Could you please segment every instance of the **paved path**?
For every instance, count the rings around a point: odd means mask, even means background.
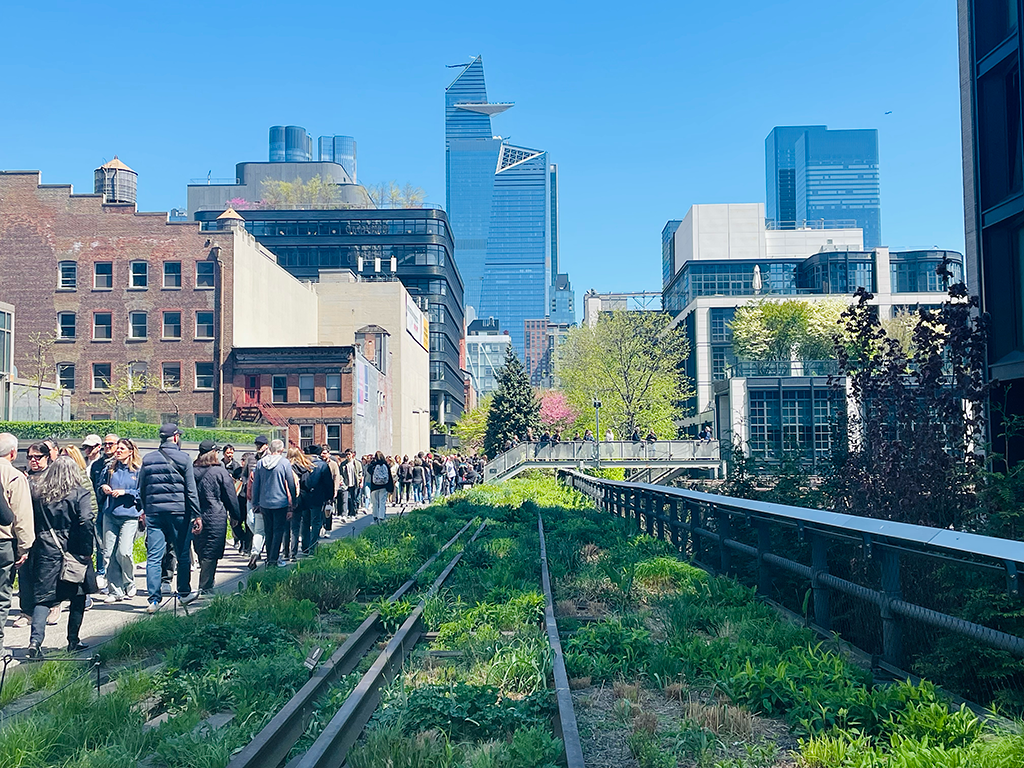
[[[94,595],[92,608],[86,611],[80,639],[90,647],[76,655],[84,657],[90,656],[96,645],[109,638],[127,622],[148,615],[145,610],[148,604],[145,588],[145,563],[136,564],[135,577],[139,590],[135,597],[111,604],[102,603],[103,595]],[[251,573],[247,566],[248,558],[239,554],[229,538],[224,556],[219,562],[215,579],[215,593],[231,593],[237,591],[239,583]],[[13,627],[14,620],[21,615],[15,596],[10,616],[4,629],[4,644],[15,660],[14,665],[25,659],[30,630],[28,626]],[[46,636],[42,647],[45,655],[67,650],[67,636],[68,604],[64,603],[58,624],[47,626]],[[333,529],[328,538],[319,540],[323,543],[358,534],[373,522],[370,514],[362,514],[353,520],[335,517]],[[160,612],[187,610],[172,597],[165,596]],[[405,512],[405,507],[388,507],[389,517]],[[207,600],[201,599],[189,606],[189,611],[202,606]],[[193,588],[198,583],[198,570],[192,573]]]

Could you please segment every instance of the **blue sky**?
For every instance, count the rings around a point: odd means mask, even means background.
[[[44,183],[73,183],[77,192],[92,192],[92,169],[115,154],[139,172],[139,208],[150,211],[185,205],[185,186],[192,177],[232,177],[236,161],[266,160],[269,125],[301,124],[313,135],[343,133],[357,137],[361,183],[394,180],[422,186],[429,201],[444,204],[443,91],[458,70],[444,68],[482,53],[491,101],[515,101],[516,107],[494,119],[495,131],[518,144],[550,151],[560,170],[561,261],[577,292],[661,289],[660,232],[667,220],[682,217],[691,204],[764,201],[764,138],[775,124],[825,124],[832,128],[880,129],[883,238],[889,246],[964,249],[962,179],[955,3],[950,0],[861,0],[853,4],[805,0],[639,3],[337,3],[24,3],[7,1],[3,17],[7,32],[1,62],[0,169],[41,169]]]

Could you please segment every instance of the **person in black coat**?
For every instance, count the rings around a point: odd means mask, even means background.
[[[92,560],[94,549],[94,523],[90,489],[83,486],[79,466],[67,456],[59,458],[35,478],[32,487],[36,540],[19,575],[21,590],[30,592],[25,602],[33,606],[28,658],[39,658],[46,631],[46,621],[51,608],[65,601],[71,601],[68,625],[68,651],[76,652],[87,647],[80,639],[87,595],[99,592]],[[65,552],[71,565],[77,564],[77,573],[69,573],[65,566]]]
[[[199,455],[194,465],[202,526],[200,531],[193,536],[193,545],[200,565],[199,594],[209,593],[213,590],[216,570],[219,561],[224,555],[228,518],[237,519],[239,515],[238,499],[233,479],[219,459],[217,446],[211,440],[200,442]]]

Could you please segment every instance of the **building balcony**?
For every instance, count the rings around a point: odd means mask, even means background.
[[[835,376],[839,374],[838,360],[769,360],[767,361],[739,361],[726,368],[726,378],[787,377],[828,376]]]

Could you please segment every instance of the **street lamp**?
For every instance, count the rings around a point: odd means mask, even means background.
[[[595,410],[595,441],[596,463],[596,468],[600,470],[600,446],[601,436],[599,420],[599,412],[602,404],[600,400],[595,397],[593,401],[593,406]]]

